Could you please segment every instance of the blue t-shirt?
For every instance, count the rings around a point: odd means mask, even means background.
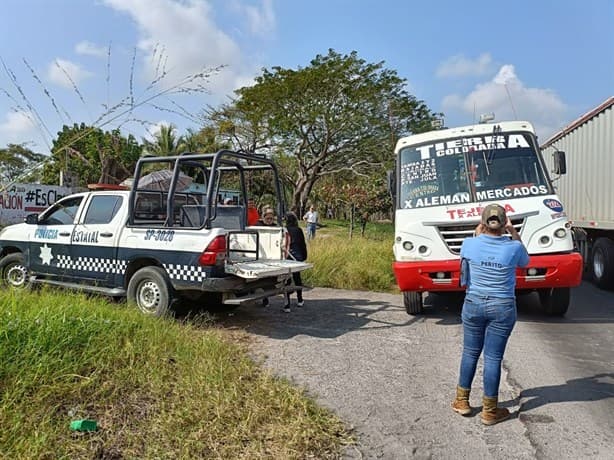
[[[520,241],[510,239],[508,236],[493,236],[481,233],[478,237],[464,239],[461,248],[461,258],[465,259],[464,268],[469,273],[464,273],[464,279],[468,294],[473,294],[503,298],[515,298],[514,292],[516,283],[515,272],[516,268],[526,266],[529,262],[528,253]]]

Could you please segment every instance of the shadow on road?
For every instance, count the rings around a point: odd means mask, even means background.
[[[400,315],[401,311],[398,306],[386,303],[344,298],[306,300],[304,307],[300,308],[293,306],[291,313],[286,313],[281,310],[282,304],[281,298],[271,298],[269,307],[254,306],[238,308],[235,313],[218,315],[216,323],[224,327],[239,327],[250,333],[278,339],[287,339],[300,335],[307,335],[322,338],[334,338],[352,331],[366,328],[374,330],[406,326],[419,319]]]
[[[544,386],[522,390],[520,395],[521,401],[519,412],[519,417],[523,418],[523,413],[550,403],[584,401],[595,401],[614,397],[614,373],[603,373],[588,377],[568,380],[565,384]]]
[[[333,338],[359,329],[375,331],[388,328],[409,327],[413,324],[430,321],[443,326],[460,324],[463,298],[463,294],[427,294],[424,298],[425,311],[420,315],[407,315],[403,306],[401,295],[327,289],[315,289],[313,295],[306,297],[305,307],[299,309],[294,305],[291,313],[284,313],[281,309],[283,300],[281,296],[272,298],[270,307],[252,306],[243,306],[230,313],[219,313],[215,314],[217,324],[223,327],[234,328],[241,328],[251,333],[278,339],[286,339],[301,335],[305,335],[324,338]],[[572,293],[572,303],[566,317],[554,317],[543,314],[540,309],[537,293],[517,296],[518,322],[532,322],[553,324],[580,323],[614,323],[614,295],[608,292],[600,291],[589,285],[583,285]]]

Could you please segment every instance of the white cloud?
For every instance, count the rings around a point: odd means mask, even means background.
[[[103,46],[99,46],[95,44],[88,41],[80,41],[75,47],[75,52],[78,54],[87,55],[97,57],[106,57],[108,53],[108,48]]]
[[[484,113],[494,112],[497,120],[526,120],[532,122],[540,138],[550,135],[564,126],[568,111],[568,107],[553,90],[545,88],[529,88],[516,75],[514,66],[509,64],[502,66],[492,80],[479,84],[467,95],[452,94],[445,97],[442,103],[444,112],[460,112],[464,114],[477,115]]]
[[[66,88],[72,88],[74,82],[77,86],[80,81],[86,78],[92,76],[92,74],[81,67],[80,65],[64,59],[56,59],[55,61],[49,64],[47,74],[50,81]]]
[[[237,88],[237,84],[255,73],[244,63],[245,59],[238,44],[215,23],[209,4],[203,0],[191,0],[179,2],[174,0],[104,0],[107,5],[116,10],[129,14],[137,24],[140,36],[138,48],[146,54],[144,63],[149,81],[154,79],[160,74],[163,63],[168,73],[164,83],[169,85],[184,77],[198,73],[203,70],[223,65],[227,66],[206,85],[211,91],[226,94]],[[271,14],[266,13],[269,2],[265,1],[264,12],[260,20],[255,19],[258,15],[254,13],[254,21],[260,22],[262,28]]]
[[[276,19],[273,7],[272,0],[263,0],[261,8],[251,5],[247,5],[238,1],[234,1],[232,4],[232,9],[246,18],[249,29],[253,35],[262,36],[266,36],[274,31],[276,24]]]
[[[4,120],[0,121],[0,147],[4,147],[10,143],[15,144],[28,144],[28,146],[36,145],[35,139],[38,139],[40,135],[34,123],[27,113],[21,112],[10,112],[5,114]]]
[[[453,56],[447,59],[440,64],[436,71],[436,76],[442,78],[473,76],[482,76],[487,74],[491,71],[492,63],[492,59],[489,53],[483,53],[474,60],[467,58],[461,54]]]
[[[12,133],[18,134],[22,134],[31,130],[34,129],[34,125],[28,115],[22,112],[11,112],[6,114],[4,122],[0,123],[0,130],[3,134]]]

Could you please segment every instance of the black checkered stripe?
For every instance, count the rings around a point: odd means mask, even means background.
[[[189,265],[169,264],[164,264],[164,268],[165,268],[170,278],[176,280],[183,281],[187,281],[196,282],[194,281],[202,282],[206,277],[202,267],[198,266]]]
[[[75,259],[69,256],[63,255],[58,255],[58,268],[80,271],[121,274],[125,273],[127,263],[123,260],[118,260],[105,258],[87,257],[79,257]]]

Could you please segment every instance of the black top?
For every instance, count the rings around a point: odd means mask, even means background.
[[[288,226],[287,230],[290,236],[290,246],[289,251],[290,255],[287,257],[290,259],[294,259],[298,261],[303,261],[307,259],[307,249],[304,234],[301,228],[297,226]]]

